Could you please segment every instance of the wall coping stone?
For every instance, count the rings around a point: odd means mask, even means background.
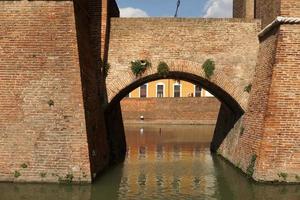
[[[300,24],[300,18],[294,17],[286,17],[278,16],[275,20],[268,25],[260,32],[259,33],[258,35],[260,38],[264,36],[265,35],[274,28],[281,25],[282,24]]]

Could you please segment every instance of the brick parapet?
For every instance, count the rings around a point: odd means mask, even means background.
[[[200,98],[190,97],[186,97],[182,98],[126,98],[121,101],[122,115],[125,123],[148,123],[181,124],[215,124],[217,119],[218,114],[220,105],[219,101],[215,98],[205,97]],[[144,117],[143,121],[140,120],[140,116]]]

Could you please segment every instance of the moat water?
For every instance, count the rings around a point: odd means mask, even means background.
[[[105,173],[92,185],[68,185],[46,184],[22,184],[0,183],[0,200],[124,200],[122,199],[135,200],[200,200],[204,199],[211,200],[282,200],[300,200],[300,185],[277,185],[255,184],[244,176],[236,169],[220,158],[210,153],[209,146],[211,140],[214,127],[205,125],[197,126],[162,125],[150,126],[140,126],[126,126],[126,136],[128,148],[126,159],[124,163],[109,170]]]

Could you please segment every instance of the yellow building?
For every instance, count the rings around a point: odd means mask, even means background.
[[[183,81],[178,81],[171,79],[161,79],[163,80],[159,80],[147,83],[143,85],[129,93],[128,97],[133,98],[138,98],[157,97],[214,97],[210,93],[199,86],[197,86],[189,82]]]

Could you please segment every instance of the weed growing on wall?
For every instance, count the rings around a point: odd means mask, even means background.
[[[59,183],[71,184],[73,180],[74,177],[73,174],[70,173],[68,174],[64,177],[65,178],[58,176],[58,179]]]
[[[244,126],[243,128],[242,126],[240,129],[240,135],[244,135],[243,134],[245,130]]]
[[[164,62],[160,62],[157,67],[157,73],[165,78],[168,74],[169,72],[169,68],[168,64]]]
[[[133,74],[137,77],[142,75],[150,66],[151,68],[151,63],[147,60],[135,60],[137,61],[132,61],[131,64],[131,70]]]
[[[250,93],[252,88],[252,84],[248,84],[250,85],[245,86],[244,91]]]
[[[215,64],[213,60],[209,59],[208,59],[203,63],[202,68],[204,70],[205,76],[207,79],[210,79],[211,77],[214,73],[215,68]]]
[[[21,168],[27,168],[28,167],[26,163],[23,163],[21,166]]]
[[[54,101],[50,99],[47,103],[49,106],[50,107],[54,106]]]
[[[286,173],[280,172],[282,173],[278,173],[279,178],[281,178],[285,181],[286,181],[288,174]]]
[[[15,171],[14,173],[14,177],[17,178],[21,176],[21,173],[19,171]]]
[[[253,154],[251,158],[250,162],[247,168],[247,172],[246,170],[248,176],[251,177],[253,176],[255,164],[257,157],[257,155]]]

